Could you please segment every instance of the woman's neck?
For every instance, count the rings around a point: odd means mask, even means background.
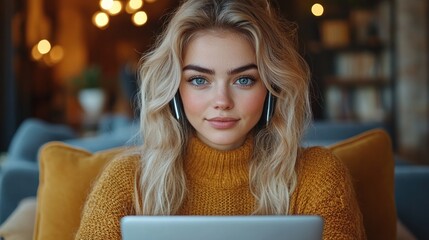
[[[208,184],[214,187],[229,188],[233,188],[244,184],[248,185],[249,161],[251,158],[253,147],[253,142],[249,137],[242,146],[236,149],[228,151],[222,151],[209,147],[196,137],[191,137],[187,149],[185,160],[185,170],[189,181],[194,181],[200,184]]]

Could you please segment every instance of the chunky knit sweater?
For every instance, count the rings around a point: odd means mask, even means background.
[[[188,191],[186,199],[178,213],[180,215],[244,215],[251,214],[255,208],[255,200],[249,189],[248,163],[254,144],[249,140],[241,147],[232,151],[218,151],[207,146],[194,137],[190,142],[184,164],[187,180]],[[329,150],[317,147],[304,150],[297,162],[298,185],[291,198],[289,214],[296,215],[321,215],[324,219],[323,239],[365,239],[365,234],[363,228],[362,218],[356,200],[349,175],[345,166],[331,154]],[[119,223],[121,218],[126,215],[136,215],[133,208],[134,192],[134,177],[139,164],[139,157],[126,157],[113,160],[104,171],[92,190],[84,208],[80,227],[76,235],[76,239],[121,239]]]

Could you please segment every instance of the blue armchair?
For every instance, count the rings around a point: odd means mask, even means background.
[[[93,152],[125,145],[132,145],[138,143],[131,139],[138,133],[138,126],[129,118],[122,116],[106,116],[100,122],[99,130],[96,135],[89,137],[80,137],[73,129],[66,125],[52,124],[36,119],[26,119],[20,126],[14,136],[9,147],[7,157],[0,170],[0,224],[4,222],[7,218],[14,210],[22,199],[31,196],[36,196],[39,180],[39,173],[37,157],[39,149],[43,144],[52,141],[62,141],[73,146],[85,148],[87,150]]]
[[[429,239],[429,230],[428,226],[429,214],[429,166],[402,165],[404,166],[396,166],[395,171],[395,197],[398,217],[400,218],[403,223],[413,234],[418,239]]]

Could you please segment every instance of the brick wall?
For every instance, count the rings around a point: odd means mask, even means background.
[[[396,95],[396,103],[397,135],[400,152],[411,160],[417,162],[429,164],[429,93],[428,56],[429,52],[428,45],[428,1],[422,0],[396,0],[396,62],[397,66],[396,70],[397,74]]]

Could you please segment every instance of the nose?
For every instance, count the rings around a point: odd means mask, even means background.
[[[232,97],[230,91],[227,86],[223,86],[216,89],[214,98],[213,102],[214,104],[214,108],[218,110],[229,110],[233,108],[234,106],[234,102]]]

